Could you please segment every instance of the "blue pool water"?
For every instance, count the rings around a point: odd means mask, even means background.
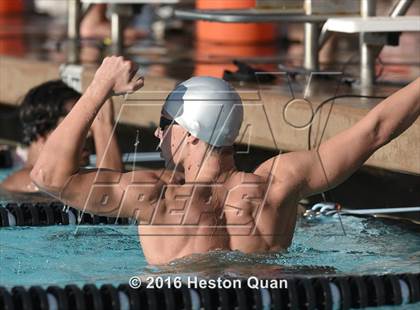
[[[363,274],[420,272],[420,234],[415,229],[371,218],[362,218],[341,216],[342,226],[338,218],[326,218],[313,221],[299,220],[292,245],[287,252],[264,255],[246,255],[236,252],[215,252],[191,256],[162,267],[148,266],[138,240],[136,226],[114,226],[108,225],[90,226],[9,227],[0,229],[0,285],[11,287],[18,285],[38,285],[47,286],[53,284],[64,285],[70,283],[83,284],[88,282],[97,284],[108,283],[127,283],[129,278],[135,275],[158,274],[234,275],[239,276],[257,275],[263,277],[279,277],[285,274]],[[400,309],[411,309],[406,306]]]
[[[12,168],[4,169],[0,169],[0,183],[3,180],[14,171],[18,169],[18,167],[14,167]]]
[[[298,225],[293,243],[288,252],[265,255],[246,255],[236,252],[217,252],[185,258],[164,267],[148,266],[138,242],[136,226],[79,226],[76,232],[76,226],[20,227],[1,228],[0,233],[0,278],[2,285],[11,286],[20,285],[82,283],[88,282],[101,283],[109,282],[114,283],[126,282],[131,276],[152,273],[172,273],[183,274],[190,273],[206,275],[225,274],[233,274],[243,276],[255,274],[269,276],[281,275],[285,273],[302,274],[348,273],[356,274],[418,272],[420,264],[420,235],[397,226],[385,224],[373,219],[363,219],[352,217],[342,217],[343,225],[346,232],[345,237],[337,219],[331,219],[322,222],[310,223],[301,220]]]

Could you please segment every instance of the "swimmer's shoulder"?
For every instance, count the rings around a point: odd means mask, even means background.
[[[307,156],[308,151],[294,151],[296,152],[291,152],[280,154],[269,159],[260,164],[253,173],[263,178],[268,178],[272,177],[275,179],[271,180],[275,182],[280,182],[293,183],[297,176],[299,178],[301,173],[299,168],[300,164]]]
[[[153,169],[148,170],[139,170],[132,172],[125,172],[124,174],[126,179],[131,183],[146,183],[160,185],[167,185],[171,184],[175,185],[179,185],[184,183],[184,174],[180,172],[172,170],[164,169]]]
[[[288,186],[282,182],[274,182],[267,177],[252,173],[242,172],[238,172],[231,176],[229,180],[225,183],[225,187],[229,194],[227,197],[226,204],[232,206],[245,206],[242,204],[248,204],[252,200],[254,205],[261,201],[267,206],[277,207],[285,202],[292,192]]]
[[[124,173],[119,183],[121,188],[126,191],[126,195],[125,202],[129,205],[134,205],[138,206],[149,207],[161,200],[162,196],[166,198],[168,191],[171,192],[175,189],[170,186],[173,185],[177,188],[184,176],[178,172],[163,169],[157,170],[147,169],[149,170],[138,170]]]
[[[228,190],[233,189],[238,189],[239,187],[245,190],[252,190],[250,189],[259,190],[265,190],[267,178],[260,176],[256,174],[242,171],[237,171],[229,176],[224,184]]]
[[[312,156],[309,151],[295,151],[293,152],[283,153],[269,159],[264,162],[255,169],[254,174],[266,179],[269,184],[268,189],[273,196],[278,197],[283,197],[280,199],[289,199],[286,197],[294,197],[300,193],[302,189],[302,181],[305,177],[304,172],[303,165],[307,160],[308,156]]]

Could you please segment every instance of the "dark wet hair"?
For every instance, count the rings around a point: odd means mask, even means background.
[[[71,100],[77,100],[80,98],[81,94],[69,87],[63,82],[60,80],[54,80],[42,84],[29,90],[22,102],[19,115],[23,131],[23,143],[27,145],[37,140],[40,136],[44,136],[56,127],[60,117],[64,116],[69,112],[65,110],[65,105]]]

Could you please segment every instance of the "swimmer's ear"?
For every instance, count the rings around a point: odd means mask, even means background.
[[[47,139],[51,133],[48,133],[44,135],[37,135],[37,139],[36,140],[40,142],[45,143]]]
[[[189,142],[194,145],[197,145],[198,144],[200,140],[196,137],[192,135],[190,135],[192,134],[188,132],[187,135],[188,142]]]

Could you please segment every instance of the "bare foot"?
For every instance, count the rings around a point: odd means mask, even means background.
[[[82,20],[80,26],[80,34],[82,38],[91,39],[101,39],[110,38],[111,34],[111,25],[105,14],[106,12],[106,4],[97,4],[92,6]],[[132,27],[129,27],[124,30],[124,44],[129,45],[140,39],[147,37],[148,33],[142,30],[136,29]]]

